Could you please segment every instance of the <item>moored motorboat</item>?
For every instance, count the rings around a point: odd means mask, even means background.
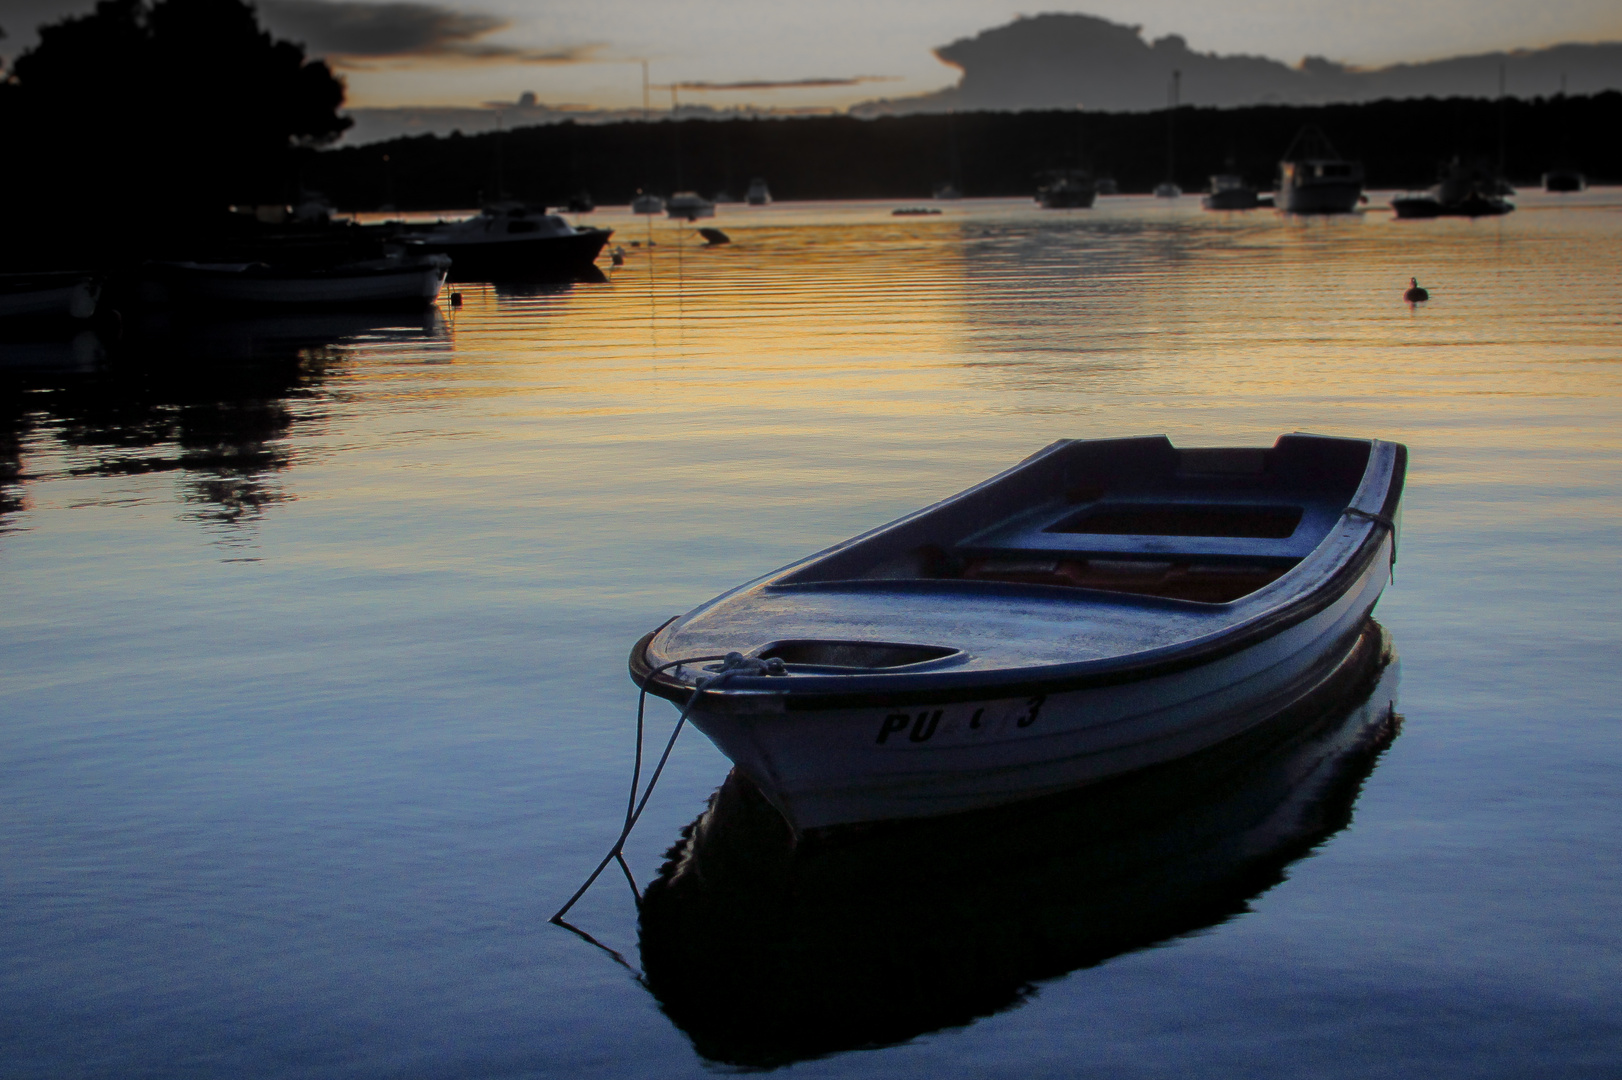
[[[1235,174],[1217,174],[1210,177],[1211,190],[1201,201],[1205,209],[1222,211],[1255,209],[1261,205],[1257,190],[1246,182],[1243,177]]]
[[[101,290],[99,281],[91,273],[74,271],[0,274],[0,321],[79,321],[91,318],[95,313]]]
[[[452,279],[460,281],[517,278],[566,278],[589,270],[612,235],[611,229],[570,225],[563,217],[519,202],[504,202],[491,205],[467,220],[441,224],[406,236],[426,251],[451,257]]]
[[[1463,162],[1456,157],[1444,170],[1437,183],[1423,193],[1411,193],[1393,198],[1391,204],[1396,217],[1403,219],[1426,219],[1447,216],[1477,217],[1502,215],[1513,211],[1515,207],[1502,196],[1512,192],[1496,173],[1482,162]]]
[[[772,196],[764,178],[756,177],[751,180],[745,196],[747,204],[753,206],[769,205],[772,201]]]
[[[1351,213],[1361,200],[1364,171],[1361,163],[1342,158],[1321,130],[1309,124],[1300,130],[1280,161],[1276,203],[1278,209],[1292,214]]]
[[[690,221],[715,216],[715,204],[697,193],[690,191],[675,192],[666,203],[666,209],[669,217],[673,219],[684,219]]]
[[[150,299],[171,304],[263,309],[347,308],[417,308],[433,304],[444,284],[452,261],[445,255],[434,254],[402,256],[345,263],[324,267],[279,267],[260,262],[157,262],[149,265]]]
[[[1041,182],[1037,190],[1036,199],[1045,209],[1092,208],[1098,194],[1096,186],[1090,175],[1083,170],[1051,170],[1038,175]]]
[[[657,215],[665,210],[665,199],[655,194],[638,191],[629,204],[632,213],[642,215]]]
[[[1544,173],[1541,178],[1544,191],[1552,193],[1565,193],[1580,192],[1586,189],[1587,181],[1583,173],[1575,169],[1565,168],[1554,168]]]
[[[1243,732],[1297,695],[1347,648],[1388,582],[1407,452],[1398,443],[1295,434],[1269,448],[1177,449],[1164,437],[1058,442],[981,485],[730,591],[649,633],[632,649],[631,674],[650,691],[687,707],[691,717],[798,831],[862,822],[943,815],[1051,794],[1197,752]]]

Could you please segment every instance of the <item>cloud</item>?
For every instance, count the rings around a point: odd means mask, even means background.
[[[511,26],[508,20],[490,14],[455,10],[428,3],[406,2],[362,3],[351,0],[262,0],[258,7],[266,24],[278,35],[302,42],[311,52],[351,66],[371,61],[416,60],[475,63],[486,62],[565,64],[592,61],[601,46],[589,44],[530,49],[486,42],[480,39]]]
[[[855,76],[851,77],[812,77],[788,80],[752,80],[729,82],[687,81],[675,83],[676,88],[684,90],[716,91],[763,90],[851,86],[874,82],[897,81],[895,76]]]

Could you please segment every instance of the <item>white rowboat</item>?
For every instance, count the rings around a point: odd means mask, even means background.
[[[1013,468],[950,498],[722,594],[644,637],[631,652],[632,677],[650,692],[690,707],[689,715],[798,831],[862,822],[944,815],[1047,795],[1186,756],[1236,736],[1287,707],[1346,655],[1389,579],[1407,454],[1399,443],[1293,434],[1266,448],[1177,449],[1164,437],[1056,442]],[[742,653],[724,682],[693,695],[721,656]]]

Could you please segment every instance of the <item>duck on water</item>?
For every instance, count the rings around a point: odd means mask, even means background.
[[[1057,441],[996,478],[734,589],[651,631],[631,651],[632,677],[649,692],[671,700],[726,753],[797,833],[857,823],[939,816],[1052,794],[1186,756],[1243,733],[1303,695],[1346,655],[1390,577],[1406,458],[1404,447],[1384,441],[1292,434],[1267,447],[1177,449],[1164,437]]]

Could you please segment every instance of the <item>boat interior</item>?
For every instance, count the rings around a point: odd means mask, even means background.
[[[1144,595],[1209,604],[1231,603],[1274,581],[1312,552],[1338,522],[1362,481],[1371,449],[1368,441],[1286,434],[1271,448],[1177,449],[1164,437],[1068,442],[995,479],[809,563],[770,584],[778,588],[856,581],[949,581],[999,583]]]

